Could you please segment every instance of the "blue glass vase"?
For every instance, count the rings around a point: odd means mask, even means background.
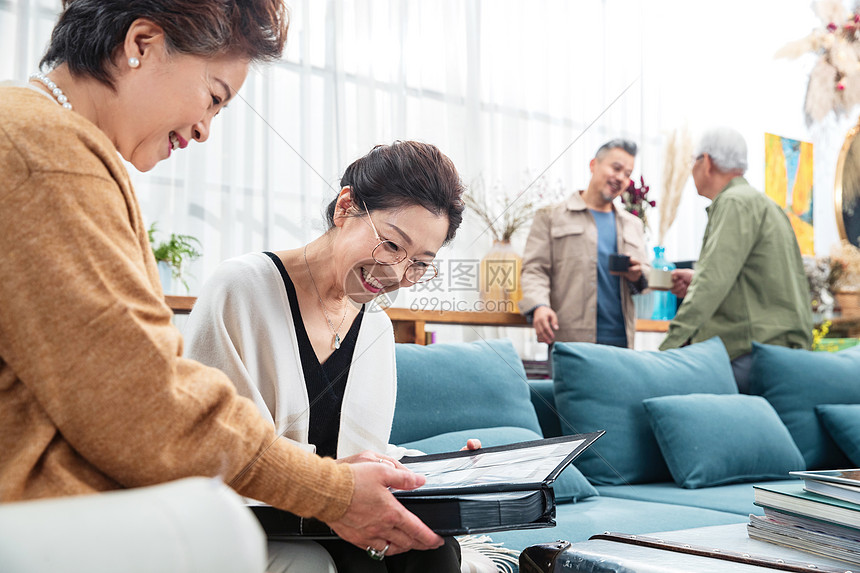
[[[654,320],[670,320],[674,318],[677,307],[677,297],[669,291],[661,290],[653,290],[654,302],[653,312],[651,318]],[[665,247],[657,245],[654,249],[655,257],[652,263],[652,269],[659,269],[670,272],[676,269],[675,265],[664,258]]]

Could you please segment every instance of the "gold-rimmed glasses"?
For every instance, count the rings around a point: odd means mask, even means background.
[[[406,250],[395,242],[381,237],[365,205],[365,211],[378,242],[372,251],[371,255],[375,262],[381,265],[390,266],[398,264],[407,259],[411,262],[406,268],[404,276],[409,283],[418,284],[434,279],[438,273],[437,267],[431,262],[418,261],[409,258]]]

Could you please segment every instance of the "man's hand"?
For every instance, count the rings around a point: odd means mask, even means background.
[[[536,308],[533,313],[533,323],[537,336],[538,341],[550,344],[554,341],[554,331],[559,329],[557,314],[549,307],[544,305]]]
[[[624,272],[610,271],[610,274],[621,276],[631,283],[637,282],[642,277],[642,267],[640,262],[630,257],[630,264],[628,270]]]
[[[672,271],[673,286],[670,290],[670,292],[680,298],[684,298],[694,275],[694,271],[691,269],[677,269]]]
[[[408,511],[397,501],[388,488],[411,490],[425,484],[425,478],[406,469],[392,468],[388,463],[366,463],[355,463],[351,465],[354,477],[354,490],[351,502],[345,514],[339,520],[327,523],[339,536],[363,550],[370,547],[380,551],[390,544],[386,555],[393,555],[414,549],[425,550],[437,548],[443,544],[443,539],[431,530],[413,514]]]

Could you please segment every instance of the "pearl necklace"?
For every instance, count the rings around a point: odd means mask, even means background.
[[[348,308],[344,304],[344,313],[339,326],[335,330],[333,323],[330,319],[316,284],[309,265],[306,254],[307,250],[307,245],[305,245],[303,252],[304,261],[309,275],[312,281],[312,283],[330,330],[333,334],[332,347],[336,350],[340,348],[342,340],[339,334],[339,332],[345,321]]]
[[[30,75],[30,79],[36,79],[48,88],[51,94],[62,107],[71,111],[73,106],[69,103],[68,98],[58,86],[48,77],[40,72],[37,72]]]

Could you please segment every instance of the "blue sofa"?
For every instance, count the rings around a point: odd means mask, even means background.
[[[836,408],[849,425],[860,418],[860,347],[829,355],[756,344],[752,374],[752,396],[738,394],[724,346],[717,338],[684,348],[665,352],[644,352],[579,343],[555,344],[553,354],[554,380],[528,380],[514,346],[506,340],[423,346],[399,344],[397,348],[398,393],[391,442],[430,453],[458,450],[468,438],[477,437],[487,446],[603,429],[607,432],[553,484],[558,502],[556,528],[492,533],[492,539],[513,550],[553,540],[581,541],[605,530],[635,534],[747,522],[750,513],[762,513],[753,503],[752,483],[790,481],[788,471],[807,468],[860,466],[860,459],[848,459],[851,443],[836,443],[819,418],[821,409]]]

